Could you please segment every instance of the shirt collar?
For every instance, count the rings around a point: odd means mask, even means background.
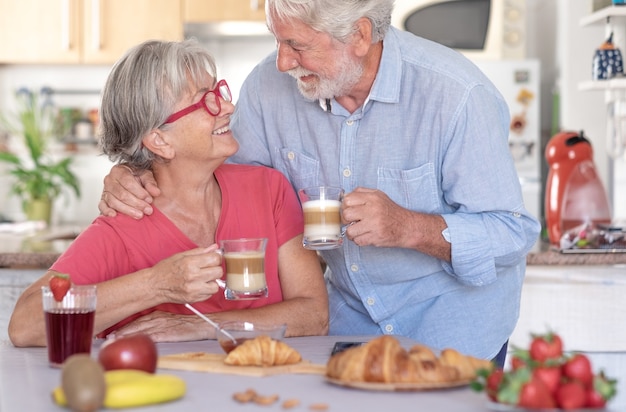
[[[367,100],[376,100],[389,103],[394,103],[399,101],[400,88],[402,76],[402,58],[397,29],[390,27],[383,41],[383,49],[378,71],[373,85]]]

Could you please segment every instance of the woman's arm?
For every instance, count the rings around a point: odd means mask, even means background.
[[[278,251],[278,269],[284,301],[257,308],[206,314],[217,322],[244,319],[249,322],[270,323],[287,323],[287,336],[325,335],[328,331],[328,296],[319,259],[316,253],[302,248],[302,235],[298,235],[282,245]],[[117,336],[141,332],[148,333],[157,341],[173,341],[207,339],[216,339],[215,330],[194,315],[181,315],[162,312],[153,312],[126,325],[115,332]],[[198,320],[202,325],[198,328]]]
[[[245,320],[250,322],[281,323],[287,324],[286,336],[326,335],[328,331],[328,296],[319,259],[314,251],[304,249],[302,245],[302,235],[298,235],[279,247],[278,254],[278,268],[284,301],[262,307],[240,311],[230,311],[211,314],[211,318],[219,322],[230,320]]]
[[[152,267],[97,284],[97,304],[94,331],[94,335],[132,315],[165,302],[182,303],[204,301],[220,290],[214,280],[222,276],[221,257],[214,253],[207,253],[207,248],[199,248],[173,255]],[[29,286],[18,299],[9,323],[9,336],[14,346],[46,346],[44,318],[42,314],[43,309],[42,304],[41,287],[48,284],[50,276],[57,272],[48,271],[45,275]]]

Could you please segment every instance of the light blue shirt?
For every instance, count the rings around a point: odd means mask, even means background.
[[[524,209],[520,184],[508,146],[509,110],[496,88],[472,63],[454,51],[392,28],[385,38],[381,63],[369,97],[363,107],[351,114],[332,99],[330,113],[321,102],[307,100],[300,94],[292,77],[277,70],[274,52],[253,70],[243,85],[231,126],[242,147],[231,161],[271,166],[284,173],[296,189],[318,185],[342,186],[347,193],[359,186],[381,190],[400,206],[415,211],[442,215],[448,225],[452,251],[452,262],[448,263],[413,250],[397,248],[360,247],[346,239],[343,248],[321,252],[330,269],[326,272],[330,301],[330,334],[391,334],[407,336],[438,349],[449,347],[482,358],[493,358],[511,334],[518,318],[526,255],[538,238],[541,224]]]

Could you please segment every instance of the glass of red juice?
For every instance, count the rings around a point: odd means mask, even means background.
[[[43,308],[45,319],[49,364],[53,367],[60,367],[69,356],[79,353],[91,354],[96,304],[96,285],[75,285],[70,288],[62,301],[56,301],[49,287],[42,287]]]

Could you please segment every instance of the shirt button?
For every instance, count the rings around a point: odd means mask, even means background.
[[[514,212],[513,215],[513,216],[517,218],[521,216],[522,215],[518,212]]]
[[[371,297],[368,297],[366,301],[367,305],[372,306],[375,304],[375,299]]]
[[[392,333],[393,331],[393,326],[390,324],[389,324],[385,326],[385,331],[388,333]]]
[[[295,153],[293,152],[289,152],[287,156],[289,160],[294,160],[295,158]]]
[[[354,123],[354,121],[352,120],[347,120],[346,123],[348,126],[352,126]]]
[[[357,264],[353,264],[350,266],[350,270],[353,272],[357,272],[359,269],[358,265]]]
[[[350,169],[344,169],[343,172],[343,176],[345,177],[349,177],[351,176],[351,172]]]

